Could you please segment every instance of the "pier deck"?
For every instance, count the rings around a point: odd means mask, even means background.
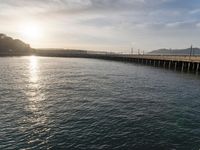
[[[200,63],[200,56],[186,56],[182,55],[184,56],[170,55],[128,55],[125,57],[130,57],[144,59],[160,60],[173,61],[178,61],[189,62],[193,62]]]
[[[88,58],[103,59],[107,60],[120,61],[126,62],[135,63],[146,65],[150,65],[152,66],[165,68],[182,71],[193,72],[199,73],[200,71],[200,54],[199,56],[179,55],[139,55],[125,54],[109,53],[105,52],[85,51],[79,51],[59,50],[61,51],[55,50],[38,50],[33,53],[23,54],[1,53],[0,56],[14,56],[33,55],[51,57],[71,57]]]
[[[152,66],[165,68],[182,71],[193,72],[199,73],[200,71],[200,56],[196,56],[180,55],[137,55],[113,54],[89,54],[89,53],[85,56],[89,58],[94,58],[103,59],[120,61],[137,63],[147,65],[152,65]]]

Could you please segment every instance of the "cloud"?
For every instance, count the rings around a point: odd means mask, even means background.
[[[191,31],[193,34],[193,38],[197,38],[198,31],[194,32],[200,27],[199,23],[200,1],[194,0],[114,0],[40,0],[0,0],[0,18],[1,22],[0,27],[1,32],[6,31],[17,34],[15,26],[21,21],[30,19],[31,20],[35,20],[43,23],[44,27],[48,32],[47,32],[49,39],[43,42],[38,42],[39,44],[44,43],[48,43],[48,41],[56,41],[60,45],[62,41],[64,46],[67,43],[76,44],[76,42],[85,45],[91,45],[91,47],[95,47],[95,45],[111,45],[115,48],[124,45],[133,41],[140,47],[154,49],[154,47],[161,39],[163,44],[166,37],[169,37],[175,41],[179,38],[183,39],[182,33]]]
[[[200,28],[200,23],[199,21],[196,25],[196,27]]]
[[[170,27],[171,28],[175,27],[179,27],[186,24],[184,23],[186,22],[174,22],[166,24],[166,27]]]
[[[178,29],[185,27],[183,28],[187,28],[190,27],[188,28],[195,27],[196,23],[196,21],[176,21],[178,22],[174,22],[168,23],[167,22],[166,27],[173,28],[180,28]]]
[[[196,9],[189,11],[189,14],[196,14],[200,13],[200,9]]]
[[[54,13],[62,14],[64,13],[68,14],[87,12],[105,12],[103,11],[109,12],[130,11],[142,11],[145,9],[151,9],[154,7],[163,3],[169,2],[169,0],[161,0],[163,1],[157,0],[106,0],[47,0],[43,1],[39,0],[17,0],[19,1],[11,0],[1,0],[1,5],[0,7],[2,11],[5,11],[9,9],[9,7],[15,9],[19,12],[19,9],[28,11],[28,9],[33,12],[35,11],[35,13],[41,12]]]

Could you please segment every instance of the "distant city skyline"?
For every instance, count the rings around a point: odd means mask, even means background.
[[[43,1],[39,0],[0,0],[0,33],[4,33],[15,38],[19,38],[28,43],[35,48],[66,48],[79,49],[102,50],[126,52],[131,51],[131,47],[136,54],[138,49],[146,52],[157,49],[164,48],[185,48],[193,44],[194,47],[200,47],[200,0],[47,0]]]

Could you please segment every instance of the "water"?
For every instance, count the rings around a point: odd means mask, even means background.
[[[128,149],[141,150],[145,149],[164,150],[187,150],[191,149],[196,150],[200,149],[200,77],[195,75],[182,73],[140,65],[110,61],[90,59],[66,58],[45,58],[44,57],[26,57],[0,58],[0,149],[4,150],[9,149],[81,149],[89,150],[98,149]]]

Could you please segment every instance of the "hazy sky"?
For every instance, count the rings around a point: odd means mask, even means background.
[[[32,47],[51,47],[84,49],[120,51],[130,51],[132,46],[136,51],[139,48],[146,51],[161,48],[182,48],[189,47],[192,42],[194,46],[200,47],[200,0],[0,0],[0,32],[4,33],[15,38],[19,38],[31,44]],[[32,32],[36,32],[34,37],[24,36],[24,32],[29,32],[30,28],[27,29],[27,26],[32,26],[33,30]]]

